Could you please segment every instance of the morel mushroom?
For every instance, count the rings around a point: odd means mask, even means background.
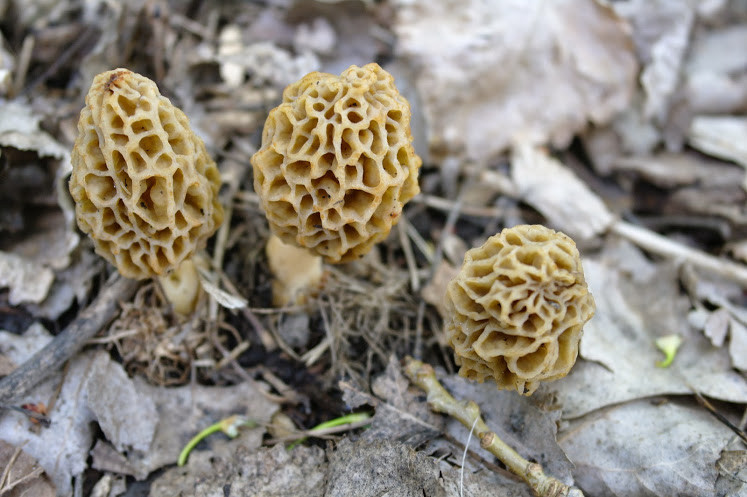
[[[126,69],[116,69],[96,75],[86,98],[86,105],[80,113],[77,138],[71,156],[73,170],[69,185],[75,203],[78,226],[93,239],[96,252],[115,265],[123,276],[136,279],[158,276],[177,313],[188,313],[193,309],[199,290],[198,278],[191,259],[223,221],[223,209],[218,200],[220,177],[217,166],[207,153],[204,143],[192,130],[185,114],[161,94],[153,81]]]
[[[369,251],[374,244],[384,239],[400,216],[403,205],[419,192],[417,173],[422,161],[414,152],[409,124],[410,110],[408,102],[397,91],[392,76],[372,62],[362,67],[352,66],[339,75],[313,72],[285,89],[281,105],[271,111],[265,123],[261,148],[252,158],[255,190],[259,196],[272,230],[283,242],[307,248],[333,264],[355,260]]]
[[[533,393],[542,381],[555,380],[566,375],[576,361],[583,326],[594,314],[595,304],[586,284],[578,250],[573,240],[564,234],[539,225],[520,225],[503,231],[487,240],[483,246],[467,251],[461,272],[448,284],[445,302],[447,313],[445,329],[450,344],[454,349],[460,375],[481,382],[492,376],[500,389],[514,389],[527,396]]]

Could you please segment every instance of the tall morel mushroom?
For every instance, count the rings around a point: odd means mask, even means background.
[[[564,234],[539,225],[520,225],[503,231],[487,240],[483,246],[467,251],[461,272],[448,284],[445,302],[447,315],[445,329],[450,344],[454,349],[460,375],[482,382],[492,376],[500,389],[514,389],[525,395],[533,393],[542,381],[554,380],[566,376],[575,362],[583,326],[594,314],[595,304],[586,284],[578,251],[573,240]]]
[[[265,124],[261,148],[252,158],[255,190],[260,197],[272,231],[284,242],[307,248],[333,264],[354,260],[368,252],[374,244],[384,239],[400,216],[403,205],[419,192],[417,176],[421,161],[412,147],[409,104],[397,91],[392,76],[376,64],[372,63],[362,67],[352,66],[339,75],[313,72],[285,89],[282,103],[270,112]]]
[[[158,277],[177,312],[186,313],[193,309],[200,286],[191,258],[223,221],[223,209],[218,200],[220,177],[217,166],[207,153],[204,143],[192,130],[185,114],[160,93],[155,83],[147,78],[126,69],[117,69],[96,75],[86,98],[86,105],[80,113],[77,138],[71,156],[73,170],[69,185],[75,203],[78,226],[93,239],[96,252],[115,265],[123,276],[136,279]]]

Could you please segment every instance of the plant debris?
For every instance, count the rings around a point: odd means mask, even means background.
[[[6,469],[0,492],[48,495],[357,495],[531,495],[529,487],[510,473],[461,424],[429,409],[425,396],[404,377],[401,364],[407,355],[434,366],[438,379],[455,398],[476,401],[487,425],[523,456],[563,482],[596,497],[651,495],[735,496],[745,491],[745,426],[747,402],[747,125],[747,10],[741,0],[699,2],[564,0],[555,3],[507,1],[499,9],[477,0],[271,0],[259,2],[48,0],[0,0],[0,330],[0,372],[4,386],[43,373],[47,379],[0,406],[0,438]],[[300,298],[279,295],[265,250],[270,235],[250,160],[262,145],[262,126],[288,86],[313,70],[333,74],[374,62],[394,76],[396,87],[410,103],[412,144],[421,159],[417,194],[405,205],[388,237],[352,263],[314,267],[313,287]],[[69,187],[72,149],[87,90],[96,74],[122,67],[155,81],[161,93],[183,111],[224,180],[217,194],[226,219],[199,255],[206,263],[197,270],[203,288],[192,315],[179,316],[153,281],[131,282],[132,295],[112,298],[111,266],[94,253],[93,243],[79,233]],[[576,362],[567,377],[540,386],[530,399],[458,378],[443,319],[444,291],[468,252],[504,229],[535,223],[567,233],[577,245],[597,314],[585,325]],[[83,321],[97,324],[65,359],[29,374],[30,356]],[[198,442],[184,467],[175,467],[181,449],[204,429],[233,415],[248,421],[233,441],[218,432]],[[363,410],[370,420],[286,446],[320,425]],[[682,340],[666,369],[656,343],[670,335]],[[103,300],[107,311],[89,315]]]

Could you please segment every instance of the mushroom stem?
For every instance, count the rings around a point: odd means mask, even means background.
[[[566,485],[555,478],[544,473],[541,465],[527,461],[512,448],[500,439],[497,434],[489,429],[481,417],[478,405],[473,401],[458,401],[442,386],[436,377],[434,370],[431,366],[408,356],[405,360],[405,373],[412,382],[426,392],[428,404],[434,411],[448,414],[462,423],[466,427],[471,429],[474,424],[474,430],[480,439],[481,447],[492,453],[514,473],[523,479],[532,489],[535,494],[540,497],[583,497],[583,493],[577,488]]]
[[[273,233],[268,240],[265,249],[270,270],[274,277],[272,285],[273,295],[273,302],[276,306],[283,307],[289,305],[297,305],[303,303],[304,297],[319,286],[322,280],[323,273],[321,256],[315,254],[306,249],[285,243]]]
[[[167,274],[157,278],[167,299],[171,304],[175,312],[182,315],[187,315],[192,313],[196,307],[201,291],[201,286],[198,271],[195,263],[193,259],[187,259],[181,263],[178,267]]]

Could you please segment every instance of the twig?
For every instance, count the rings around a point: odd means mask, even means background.
[[[52,76],[66,63],[86,45],[92,45],[97,31],[95,28],[85,28],[74,42],[70,45],[56,58],[54,62],[47,67],[43,73],[22,89],[21,95],[28,95],[38,86],[43,83]]]
[[[27,74],[35,44],[35,38],[31,35],[27,35],[24,39],[18,58],[15,74],[15,79],[13,83],[13,90],[12,95],[15,96],[20,94],[25,84]]]
[[[722,423],[726,425],[731,430],[747,445],[747,434],[739,427],[735,425],[722,414],[716,410],[716,408],[697,391],[693,389],[697,402]]]
[[[481,417],[478,405],[472,401],[458,401],[451,396],[438,381],[431,366],[415,359],[408,357],[404,369],[406,374],[412,382],[426,392],[428,404],[435,411],[447,414],[458,420],[467,428],[474,426],[482,448],[487,450],[493,454],[513,472],[522,478],[532,489],[535,494],[540,497],[583,497],[583,493],[577,488],[568,486],[556,479],[544,473],[541,465],[527,461],[489,429]]]
[[[723,277],[737,282],[743,286],[747,286],[747,266],[728,260],[716,257],[676,242],[645,228],[639,227],[623,221],[617,221],[611,225],[611,231],[625,238],[646,250],[662,255],[674,258],[711,271]]]
[[[410,282],[411,288],[414,293],[418,292],[420,288],[420,283],[417,271],[417,266],[409,237],[407,235],[405,223],[400,222],[397,227],[400,241],[405,257],[410,276]]]
[[[429,245],[412,224],[408,221],[406,217],[403,217],[400,221],[405,227],[410,238],[415,245],[430,264],[433,262],[433,255],[434,249]]]
[[[2,479],[0,481],[0,495],[8,495],[12,489],[26,482],[39,477],[44,473],[44,469],[39,466],[34,467],[30,472],[13,481],[9,481],[11,469],[22,452],[22,448],[17,447],[8,463],[7,463],[2,475]]]
[[[116,315],[121,301],[130,299],[138,286],[137,281],[121,277],[116,273],[107,281],[96,299],[69,325],[43,348],[0,381],[0,408],[8,408],[12,403],[25,395],[40,382],[56,372]]]
[[[421,193],[410,201],[415,204],[419,203],[428,207],[444,212],[451,212],[454,208],[455,202],[438,196]],[[462,205],[461,209],[461,213],[465,216],[490,219],[500,217],[506,213],[502,210],[494,207],[483,207],[472,205]]]

